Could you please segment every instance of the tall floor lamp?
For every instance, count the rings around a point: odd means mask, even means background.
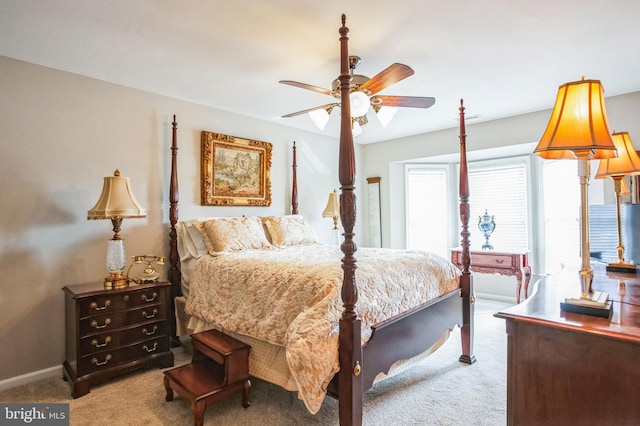
[[[620,199],[623,191],[624,177],[638,175],[640,174],[640,158],[634,149],[633,145],[629,136],[628,132],[619,132],[612,135],[618,154],[618,158],[604,159],[600,161],[595,178],[602,178],[611,177],[614,182],[614,189],[616,196],[616,206],[617,222],[618,242],[617,249],[618,261],[609,263],[606,268],[607,271],[630,273],[636,274],[636,266],[631,262],[624,261],[624,246],[622,240],[620,204]]]
[[[578,160],[578,173],[581,190],[581,249],[582,265],[579,274],[581,293],[579,298],[568,298],[561,305],[562,310],[602,316],[611,316],[611,304],[606,293],[592,292],[591,287],[593,276],[590,259],[588,200],[588,186],[590,174],[590,160],[597,159],[611,158],[616,156],[616,149],[609,130],[604,99],[604,91],[599,80],[583,80],[564,84],[559,87],[555,104],[547,127],[534,152],[544,159],[565,159]]]

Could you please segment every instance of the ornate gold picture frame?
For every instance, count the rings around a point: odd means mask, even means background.
[[[201,205],[270,206],[272,201],[271,196],[270,170],[272,161],[272,143],[245,139],[211,132],[203,131],[201,141]]]

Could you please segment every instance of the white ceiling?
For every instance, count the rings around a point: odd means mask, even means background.
[[[464,97],[470,123],[489,120],[551,108],[559,85],[583,77],[601,80],[607,96],[640,91],[640,0],[459,0],[453,1],[431,0],[226,0],[0,0],[0,55],[6,56],[319,133],[306,115],[285,119],[279,116],[334,101],[330,96],[277,83],[284,78],[330,89],[339,72],[339,30],[341,14],[345,12],[350,33],[350,53],[363,58],[357,72],[371,77],[395,61],[411,66],[416,74],[384,90],[380,94],[436,97],[436,104],[428,109],[401,108],[386,129],[372,116],[355,142],[368,143],[432,131],[456,126],[458,100]],[[322,133],[338,136],[338,108]]]

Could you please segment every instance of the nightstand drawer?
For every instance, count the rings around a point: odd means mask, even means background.
[[[502,267],[510,269],[513,268],[512,262],[513,256],[506,254],[489,254],[473,253],[471,260],[471,266],[486,266],[498,268]]]
[[[80,319],[79,324],[79,335],[83,337],[90,334],[101,333],[128,325],[132,325],[145,322],[164,319],[168,319],[167,312],[167,303],[160,305],[149,305],[126,311],[115,312],[111,314],[106,313],[101,315],[97,315]]]
[[[160,339],[152,339],[109,351],[100,352],[82,357],[78,361],[77,367],[78,369],[78,377],[103,370],[108,370],[115,366],[140,359],[157,353],[160,354],[169,350],[169,341],[165,338]]]
[[[164,296],[165,292],[158,289],[143,289],[132,291],[126,293],[115,291],[110,294],[100,295],[82,299],[78,302],[79,316],[82,318],[94,315],[116,312],[148,304],[160,304],[164,303]]]
[[[89,335],[81,338],[79,352],[81,356],[107,350],[111,350],[137,342],[143,341],[150,338],[155,338],[168,335],[168,325],[166,321],[158,321],[146,323],[127,329],[119,330],[115,333],[110,331],[98,334]]]

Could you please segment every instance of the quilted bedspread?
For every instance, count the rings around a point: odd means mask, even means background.
[[[343,273],[341,262],[343,255],[338,246],[315,244],[263,250],[246,250],[215,256],[202,256],[193,272],[186,307],[188,313],[227,330],[261,339],[286,348],[287,362],[298,386],[299,396],[312,414],[318,411],[326,394],[328,383],[339,369],[338,352],[338,323],[343,309],[340,291]],[[362,321],[363,344],[370,337],[372,325],[458,288],[459,269],[443,258],[427,252],[386,249],[359,248],[355,254],[357,261],[356,279],[358,287],[357,311]]]

